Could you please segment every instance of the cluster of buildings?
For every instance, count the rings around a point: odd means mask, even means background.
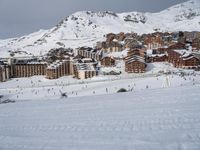
[[[81,79],[85,79],[90,78],[97,75],[97,66],[98,62],[97,59],[100,60],[102,56],[101,52],[97,50],[93,50],[90,48],[85,48],[81,47],[79,51],[78,49],[78,54],[76,55],[70,51],[70,53],[67,48],[65,53],[62,49],[56,49],[49,51],[48,55],[42,58],[32,57],[12,57],[5,59],[5,58],[0,61],[1,65],[0,66],[0,82],[5,81],[11,78],[32,77],[30,76],[40,75],[44,76],[48,79],[56,79],[65,76],[73,76],[76,78]],[[81,49],[85,49],[85,51],[90,50],[90,54],[86,52],[80,54]]]
[[[143,73],[146,69],[147,63],[158,62],[167,62],[172,63],[174,67],[184,68],[189,69],[194,68],[199,68],[200,60],[199,54],[200,48],[200,32],[175,32],[169,33],[156,32],[149,34],[138,35],[135,33],[129,33],[125,34],[123,33],[115,34],[111,33],[106,36],[106,41],[100,42],[96,46],[105,53],[121,52],[123,50],[127,50],[127,56],[123,57],[125,65],[125,71],[128,73]],[[114,60],[106,58],[107,63],[105,64],[109,64]],[[115,61],[118,59],[114,57]]]
[[[174,67],[188,69],[195,69],[199,68],[200,62],[199,54],[194,51],[191,46],[187,47],[187,44],[179,43],[180,42],[176,43],[167,47],[155,49],[153,50],[147,50],[147,61],[150,62],[164,62],[166,61],[172,64],[173,64]]]
[[[0,81],[5,81],[11,78],[29,77],[36,75],[42,75],[49,79],[56,79],[63,76],[72,76],[79,79],[84,79],[91,78],[98,75],[101,67],[115,67],[117,61],[122,61],[125,66],[124,71],[128,73],[144,73],[146,69],[148,63],[157,62],[167,62],[171,63],[175,67],[191,69],[199,68],[200,58],[199,52],[200,48],[200,32],[179,32],[167,33],[155,32],[157,33],[139,35],[135,33],[122,33],[116,34],[110,33],[106,35],[106,40],[104,41],[98,42],[94,48],[88,47],[81,47],[74,49],[68,49],[62,48],[54,49],[50,50],[48,54],[44,57],[40,58],[31,57],[27,58],[18,58],[12,57],[5,59],[0,60]],[[121,56],[123,57],[113,55],[116,53],[123,53],[126,50],[126,55]]]

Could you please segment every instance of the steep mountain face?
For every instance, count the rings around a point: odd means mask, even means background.
[[[41,30],[32,34],[17,38],[5,40],[0,40],[0,52],[1,56],[8,56],[5,51],[8,49],[15,51],[25,51],[32,54],[37,55],[45,54],[49,50],[52,48],[63,47],[71,47],[73,48],[81,46],[92,46],[98,41],[104,39],[104,35],[111,32],[115,33],[124,32],[137,32],[138,34],[149,33],[157,31],[200,31],[200,0],[190,0],[188,1],[171,7],[163,11],[156,13],[151,13],[131,12],[118,14],[113,12],[105,11],[107,12],[96,12],[88,11],[78,12],[71,15],[62,20],[58,25],[49,30]]]

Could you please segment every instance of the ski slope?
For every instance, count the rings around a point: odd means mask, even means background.
[[[147,66],[147,72],[142,74],[128,74],[122,70],[122,74],[118,76],[107,76],[101,75],[90,79],[82,80],[78,80],[71,77],[73,76],[62,77],[58,79],[52,80],[47,79],[43,76],[35,76],[28,78],[15,78],[8,81],[0,83],[0,94],[6,96],[6,98],[13,99],[17,101],[28,100],[33,100],[59,99],[61,98],[61,94],[65,92],[68,97],[77,97],[94,95],[98,95],[111,94],[116,93],[119,89],[123,88],[129,91],[140,91],[152,89],[160,89],[170,87],[177,87],[191,85],[200,83],[200,76],[199,72],[196,72],[192,70],[185,70],[172,67],[169,63],[152,63]],[[162,73],[165,69],[166,72],[171,72],[170,76]],[[186,76],[180,76],[183,72]],[[107,68],[108,70],[114,68]]]
[[[108,150],[112,149],[119,150],[200,150],[200,100],[199,85],[190,85],[177,88],[152,89],[140,91],[106,95],[73,98],[41,101],[21,101],[11,104],[0,104],[0,149],[3,150]]]
[[[0,103],[0,150],[111,150],[109,149],[121,150],[200,150],[200,144],[200,76],[199,72],[174,68],[167,63],[153,63],[148,65],[146,74],[126,74],[123,72],[121,76],[101,76],[85,80],[77,80],[70,77],[64,77],[54,80],[45,79],[44,76],[36,76],[28,78],[18,78],[5,82],[0,83],[0,95],[4,95],[3,99],[15,100],[15,103]],[[125,93],[116,93],[120,88],[124,88],[129,91]],[[171,74],[160,73],[165,68],[166,72],[170,71]],[[66,93],[68,97],[62,97],[61,93]]]

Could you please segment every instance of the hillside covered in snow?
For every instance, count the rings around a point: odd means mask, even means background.
[[[87,11],[77,12],[65,18],[53,28],[48,30],[41,30],[37,32],[17,38],[8,39],[4,40],[0,40],[0,53],[1,57],[8,57],[8,50],[19,51],[25,51],[32,54],[37,55],[41,55],[46,53],[52,48],[63,47],[67,47],[76,48],[80,46],[94,46],[95,43],[104,39],[104,35],[108,33],[131,32],[135,32],[139,34],[147,33],[151,33],[157,31],[200,31],[200,0],[189,0],[189,1],[173,6],[167,9],[157,13],[146,13],[138,12],[116,13],[107,11],[105,12],[97,12]]]

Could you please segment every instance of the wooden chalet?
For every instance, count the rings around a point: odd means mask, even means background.
[[[178,50],[172,50],[168,51],[168,61],[174,65],[175,67],[182,68],[189,68],[187,69],[197,68],[199,64],[199,59],[196,57],[189,51],[185,49],[181,50],[180,49]]]
[[[125,61],[125,71],[128,73],[143,73],[145,72],[146,64],[144,58],[136,55],[126,60]]]
[[[155,49],[160,48],[164,46],[164,42],[161,36],[159,35],[149,35],[145,37],[144,42],[144,43],[147,47],[147,49]]]
[[[103,57],[101,61],[101,65],[105,67],[111,67],[115,66],[115,59],[114,58],[109,56],[104,56],[106,57]]]
[[[120,42],[115,39],[114,40],[108,43],[106,42],[103,48],[102,47],[103,52],[108,53],[117,52],[121,52],[123,50],[123,46]]]
[[[156,62],[164,62],[168,60],[168,56],[167,51],[168,53],[168,48],[157,48],[159,49],[147,50],[147,62],[151,63]]]
[[[144,58],[145,58],[146,53],[145,49],[135,48],[131,49],[129,49],[127,53],[128,58],[129,57],[135,55],[140,56]]]

